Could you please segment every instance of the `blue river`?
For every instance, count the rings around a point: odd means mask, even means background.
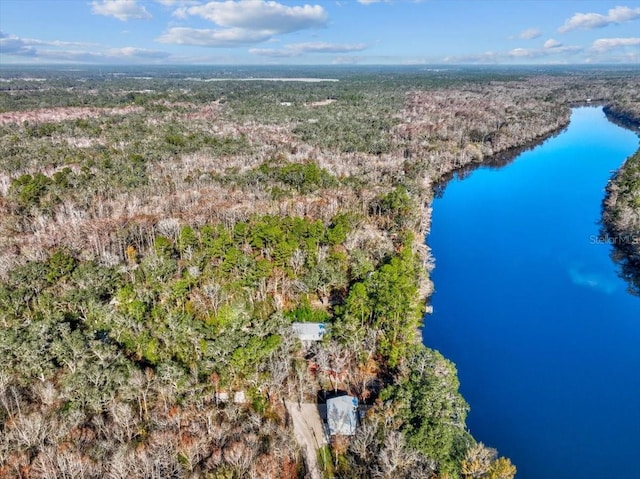
[[[599,107],[574,108],[568,128],[500,169],[481,167],[463,179],[451,179],[442,196],[434,201],[432,227],[427,242],[435,256],[433,314],[425,317],[424,344],[440,351],[458,366],[462,394],[472,407],[467,422],[473,437],[509,457],[518,468],[517,479],[573,479],[640,478],[640,298],[629,293],[627,283],[618,276],[620,267],[611,260],[612,246],[599,237],[601,208],[605,187],[612,174],[638,147],[638,135],[609,122]]]

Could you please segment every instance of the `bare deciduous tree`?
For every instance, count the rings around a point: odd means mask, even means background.
[[[490,469],[492,463],[497,456],[497,452],[495,449],[486,447],[481,441],[468,449],[461,464],[461,470],[464,476],[470,479],[478,479],[484,477]]]

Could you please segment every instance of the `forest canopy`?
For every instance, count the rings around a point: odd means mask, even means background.
[[[300,478],[308,472],[309,456],[298,443],[286,403],[315,403],[324,393],[340,391],[358,399],[363,408],[355,436],[334,438],[317,466],[327,478],[510,478],[517,471],[510,461],[472,438],[464,425],[468,406],[459,393],[455,365],[421,343],[420,330],[432,285],[428,277],[433,261],[423,239],[429,230],[431,201],[438,184],[463,166],[476,165],[551,135],[568,124],[570,106],[591,97],[622,115],[631,107],[612,100],[635,97],[639,77],[611,70],[551,71],[464,69],[455,74],[414,69],[336,69],[296,72],[339,81],[307,83],[233,80],[197,83],[187,77],[222,75],[216,68],[182,74],[158,68],[145,77],[122,71],[40,71],[47,79],[34,85],[23,78],[30,72],[1,68],[0,103],[0,475],[4,477],[114,477]],[[304,345],[291,329],[294,322],[324,323],[328,333],[318,343]],[[632,159],[620,177],[620,188],[632,185]]]

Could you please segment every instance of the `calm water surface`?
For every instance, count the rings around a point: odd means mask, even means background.
[[[598,243],[600,210],[605,186],[613,171],[638,148],[638,136],[608,122],[600,108],[575,108],[568,130],[521,156],[502,169],[479,169],[463,180],[451,180],[442,198],[435,200],[432,228],[427,240],[437,261],[432,277],[437,291],[432,298],[435,314],[427,317],[423,334],[425,344],[440,351],[458,365],[462,393],[472,407],[467,421],[473,436],[511,458],[518,468],[517,479],[575,479],[640,478],[640,298],[627,293],[627,284],[617,276],[618,266],[609,258],[611,245]]]

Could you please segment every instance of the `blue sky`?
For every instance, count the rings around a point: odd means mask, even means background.
[[[640,1],[486,0],[320,0],[313,1],[265,0],[0,0],[0,65],[13,63],[34,64],[67,63],[128,64],[559,64],[612,63],[640,64]]]

